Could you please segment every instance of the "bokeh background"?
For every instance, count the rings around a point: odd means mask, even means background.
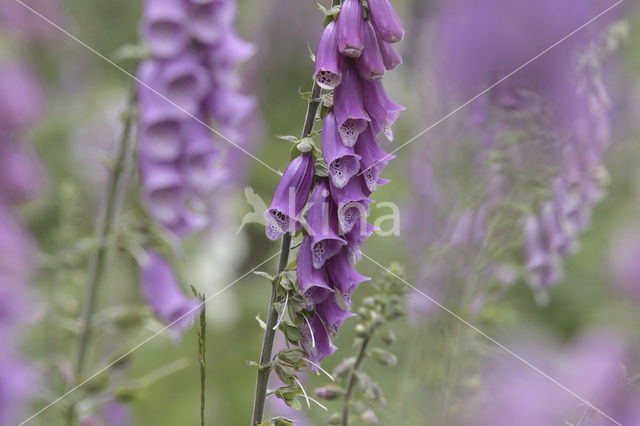
[[[46,187],[40,196],[17,211],[38,244],[41,264],[32,285],[31,323],[21,341],[22,348],[44,374],[49,385],[40,391],[25,415],[37,410],[63,392],[77,326],[74,319],[79,308],[95,218],[106,178],[104,160],[112,156],[121,130],[120,114],[125,105],[130,80],[121,71],[36,16],[24,16],[45,33],[44,37],[26,37],[3,21],[0,58],[20,57],[34,70],[46,93],[43,116],[29,131],[27,139],[43,163]],[[632,348],[640,348],[638,305],[615,286],[612,262],[616,239],[640,227],[640,148],[640,10],[628,0],[610,22],[625,22],[618,49],[608,57],[603,78],[612,99],[611,119],[612,142],[604,160],[610,176],[605,198],[595,206],[589,228],[579,235],[580,250],[564,259],[564,279],[549,291],[548,303],[540,306],[526,282],[519,278],[501,291],[499,298],[485,302],[478,315],[471,315],[456,297],[435,297],[493,337],[515,347],[540,341],[552,358],[587,330],[604,329],[617,335]],[[460,415],[470,415],[484,404],[474,399],[480,392],[486,367],[505,352],[422,296],[408,293],[409,318],[395,324],[398,365],[388,369],[369,362],[366,371],[378,380],[386,394],[386,406],[376,412],[382,425],[452,425]],[[238,0],[237,33],[257,46],[256,55],[241,68],[244,91],[258,97],[251,152],[271,166],[283,170],[288,162],[290,144],[274,136],[299,134],[307,102],[297,92],[310,89],[312,64],[308,48],[314,49],[322,30],[322,15],[311,0],[271,0],[259,2]],[[375,193],[376,201],[391,201],[400,206],[402,223],[399,236],[373,236],[363,250],[385,266],[396,260],[405,267],[407,280],[432,295],[430,284],[422,272],[430,252],[415,237],[431,226],[426,212],[415,211],[415,200],[425,200],[416,181],[429,185],[424,168],[437,165],[443,192],[458,185],[467,171],[465,140],[472,142],[483,137],[464,127],[468,107],[400,150],[383,175],[392,180]],[[207,416],[211,425],[239,425],[249,423],[256,369],[246,363],[258,357],[263,332],[254,317],[265,317],[270,288],[264,279],[251,274],[207,304]],[[182,281],[210,296],[277,251],[278,245],[265,239],[263,226],[250,223],[237,234],[242,216],[252,210],[245,201],[243,187],[249,186],[268,203],[278,177],[254,161],[245,162],[242,182],[220,200],[220,213],[211,229],[188,238],[180,268]],[[444,98],[438,76],[437,32],[441,3],[429,0],[394,0],[393,4],[405,24],[406,37],[398,47],[406,61],[384,79],[388,92],[406,108],[395,126],[395,141],[387,147],[387,152],[439,120],[456,106]],[[141,378],[177,360],[186,360],[186,368],[157,380],[131,396],[131,425],[195,425],[199,418],[199,376],[195,328],[186,332],[178,342],[161,335],[137,350],[104,379],[114,388],[132,378]],[[99,316],[89,370],[95,371],[158,329],[159,325],[148,317],[122,314],[143,311],[135,262],[121,250],[113,250],[100,300]],[[33,2],[48,18],[109,59],[123,46],[137,42],[142,2],[127,0],[61,0],[55,8],[47,1]],[[327,371],[353,352],[354,331],[348,320],[336,339],[339,351],[325,361]],[[451,217],[459,216],[474,200],[473,191],[450,190]],[[39,415],[32,424],[62,425],[64,402]],[[315,405],[296,416],[318,425],[327,423],[328,414]],[[121,216],[125,217],[137,208],[134,176]],[[454,153],[440,162],[436,148],[431,159],[425,146],[450,146]],[[384,271],[365,259],[358,266],[362,273],[375,278]],[[326,383],[326,377],[307,374],[308,390]],[[354,296],[355,305],[372,291],[365,283]],[[629,362],[629,376],[640,374],[640,364]],[[275,260],[260,268],[271,273],[275,268]],[[520,251],[509,262],[525,262]],[[447,285],[458,289],[466,283],[446,281]],[[389,211],[372,208],[372,218]],[[133,73],[132,63],[125,61],[120,65]],[[337,410],[337,403],[328,402],[329,410]],[[536,374],[524,368],[519,374]]]

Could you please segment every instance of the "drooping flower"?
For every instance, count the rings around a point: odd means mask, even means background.
[[[336,255],[347,242],[342,238],[338,236],[338,218],[336,206],[330,198],[329,185],[326,180],[321,180],[316,186],[311,195],[309,203],[309,209],[307,215],[307,225],[306,229],[311,241],[312,262],[315,269],[322,267],[326,261]]]
[[[339,52],[346,56],[356,58],[360,57],[364,48],[364,33],[365,19],[364,21],[362,6],[359,0],[345,0],[342,4],[340,12],[337,19],[337,41]]]
[[[275,240],[279,238],[287,232],[295,231],[301,229],[300,215],[307,201],[313,182],[313,159],[311,153],[306,153],[297,157],[290,163],[279,182],[276,188],[270,207],[265,214],[265,218],[267,221],[267,235],[270,239]]]
[[[171,331],[175,337],[192,324],[194,319],[199,313],[199,307],[200,303],[198,299],[188,297],[181,291],[179,283],[170,265],[160,254],[154,251],[148,251],[144,262],[140,268],[140,281],[142,294],[145,300],[159,320],[167,326],[171,326]]]
[[[389,0],[368,0],[369,10],[372,24],[375,31],[379,38],[388,43],[394,43],[400,41],[404,36],[404,31],[401,22],[390,3]]]
[[[376,34],[370,21],[366,21],[364,28],[364,47],[360,56],[356,61],[357,68],[362,78],[369,80],[378,80],[382,78],[386,70]]]
[[[335,187],[342,188],[360,171],[360,155],[356,154],[352,147],[345,146],[337,129],[335,117],[331,111],[325,118],[322,134],[322,151],[328,167],[332,182]]]
[[[337,33],[335,21],[331,21],[325,28],[321,38],[316,55],[316,59],[314,67],[314,79],[322,89],[331,90],[340,85],[342,78],[342,74],[344,66],[344,57],[339,53],[337,45]]]
[[[337,254],[327,261],[326,268],[330,279],[334,286],[339,292],[348,310],[351,305],[351,295],[356,288],[363,282],[369,280],[370,278],[362,275],[356,270],[352,260],[352,254],[348,247],[344,247]]]
[[[363,102],[362,82],[360,80],[354,65],[347,61],[343,75],[341,84],[335,89],[334,96],[334,105],[333,110],[338,130],[344,145],[348,147],[353,147],[357,141],[358,135],[366,129],[370,120],[369,116],[366,111]]]
[[[331,341],[328,329],[318,314],[314,314],[301,328],[303,339],[301,344],[311,361],[318,364],[325,358],[333,354],[337,348],[333,344]]]
[[[308,236],[303,239],[301,244],[298,256],[297,269],[297,275],[298,287],[305,297],[311,307],[316,304],[323,302],[331,294],[335,292],[331,287],[326,268],[322,267],[316,268],[313,264],[313,255],[311,245],[311,240]]]

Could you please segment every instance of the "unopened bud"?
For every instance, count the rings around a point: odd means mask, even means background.
[[[341,426],[342,424],[342,420],[341,416],[337,413],[333,413],[328,422],[328,425],[331,426]]]
[[[392,345],[396,340],[396,339],[395,335],[391,329],[385,329],[380,332],[380,337],[383,342],[387,345]]]
[[[374,412],[371,410],[367,410],[361,414],[361,419],[365,424],[370,425],[378,425],[378,419]]]
[[[319,388],[315,389],[315,395],[319,398],[329,400],[333,400],[339,397],[344,394],[343,388],[337,385],[330,384]]]
[[[366,337],[368,330],[366,326],[362,324],[357,324],[355,328],[355,332],[358,337]]]
[[[380,348],[376,348],[371,351],[371,355],[376,361],[382,365],[387,366],[395,366],[397,363],[397,357],[392,353],[386,350]]]

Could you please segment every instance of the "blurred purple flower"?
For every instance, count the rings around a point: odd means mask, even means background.
[[[4,1],[0,3],[0,22],[2,29],[20,38],[30,40],[48,40],[59,34],[59,30],[54,27],[31,10],[29,10],[29,7],[58,25],[64,26],[62,8],[59,0],[21,0],[28,8],[19,3],[15,1]]]
[[[638,391],[627,385],[623,366],[629,361],[627,348],[617,337],[605,332],[589,332],[579,337],[564,348],[560,349],[543,341],[531,341],[520,345],[519,353],[564,386],[622,424],[637,424],[639,417],[629,423],[622,422],[631,414]],[[474,425],[512,425],[515,418],[523,426],[534,426],[552,424],[613,425],[614,423],[585,404],[567,391],[511,356],[504,355],[488,366],[484,382],[486,400],[481,410],[475,414]]]
[[[3,349],[0,353],[0,425],[5,426],[16,424],[22,419],[19,417],[25,414],[26,406],[26,400],[36,393],[37,382],[37,378],[32,369],[22,360],[11,354],[11,350],[2,342]]]
[[[207,225],[215,208],[211,200],[211,194],[239,175],[242,163],[237,159],[239,149],[217,141],[212,131],[201,123],[211,123],[237,146],[246,145],[251,115],[256,103],[254,98],[240,93],[236,66],[254,52],[253,46],[238,37],[233,28],[236,4],[231,0],[218,0],[207,2],[197,2],[189,0],[146,0],[141,25],[141,34],[151,51],[152,58],[144,62],[137,71],[141,83],[138,89],[140,108],[140,138],[139,163],[142,173],[146,207],[152,217],[167,229],[181,236]]]
[[[42,90],[36,78],[31,70],[23,64],[17,62],[1,64],[0,67],[0,101],[0,128],[3,132],[14,131],[22,128],[33,123],[42,114],[44,101]]]
[[[640,303],[640,230],[636,229],[623,230],[614,240],[610,252],[610,265],[613,282],[621,294],[632,299],[637,303]]]
[[[171,331],[174,337],[178,337],[186,328],[190,327],[199,312],[200,301],[195,298],[189,298],[181,291],[179,283],[171,267],[161,255],[153,251],[147,252],[147,258],[140,268],[140,280],[143,297],[154,313],[162,323],[171,327]]]

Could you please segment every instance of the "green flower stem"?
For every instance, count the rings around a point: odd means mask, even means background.
[[[90,257],[88,278],[81,310],[80,329],[74,364],[74,382],[79,384],[83,373],[92,332],[92,320],[96,305],[99,288],[103,280],[105,267],[108,251],[108,241],[123,197],[128,176],[134,143],[131,136],[133,125],[136,100],[134,85],[129,95],[128,106],[124,116],[124,126],[118,149],[116,160],[111,169],[107,188],[96,229],[95,237],[97,242],[97,248]],[[69,425],[74,423],[73,405],[70,410]]]
[[[348,426],[349,422],[351,401],[357,381],[357,373],[362,363],[366,357],[366,351],[375,332],[375,326],[373,326],[370,332],[363,339],[353,367],[350,372],[347,383],[347,387],[344,395],[342,417],[342,426]]]
[[[274,328],[276,324],[278,315],[275,305],[277,294],[278,282],[281,274],[287,266],[291,249],[291,245],[292,237],[291,233],[286,233],[283,237],[281,247],[276,278],[272,281],[272,288],[269,312],[267,318],[258,370],[254,401],[252,421],[251,426],[259,425],[263,420],[267,389],[271,368],[268,364],[271,360],[274,339],[276,331]],[[309,136],[313,128],[320,103],[321,88],[314,82],[311,98],[308,103],[306,116],[301,137],[303,138]]]

